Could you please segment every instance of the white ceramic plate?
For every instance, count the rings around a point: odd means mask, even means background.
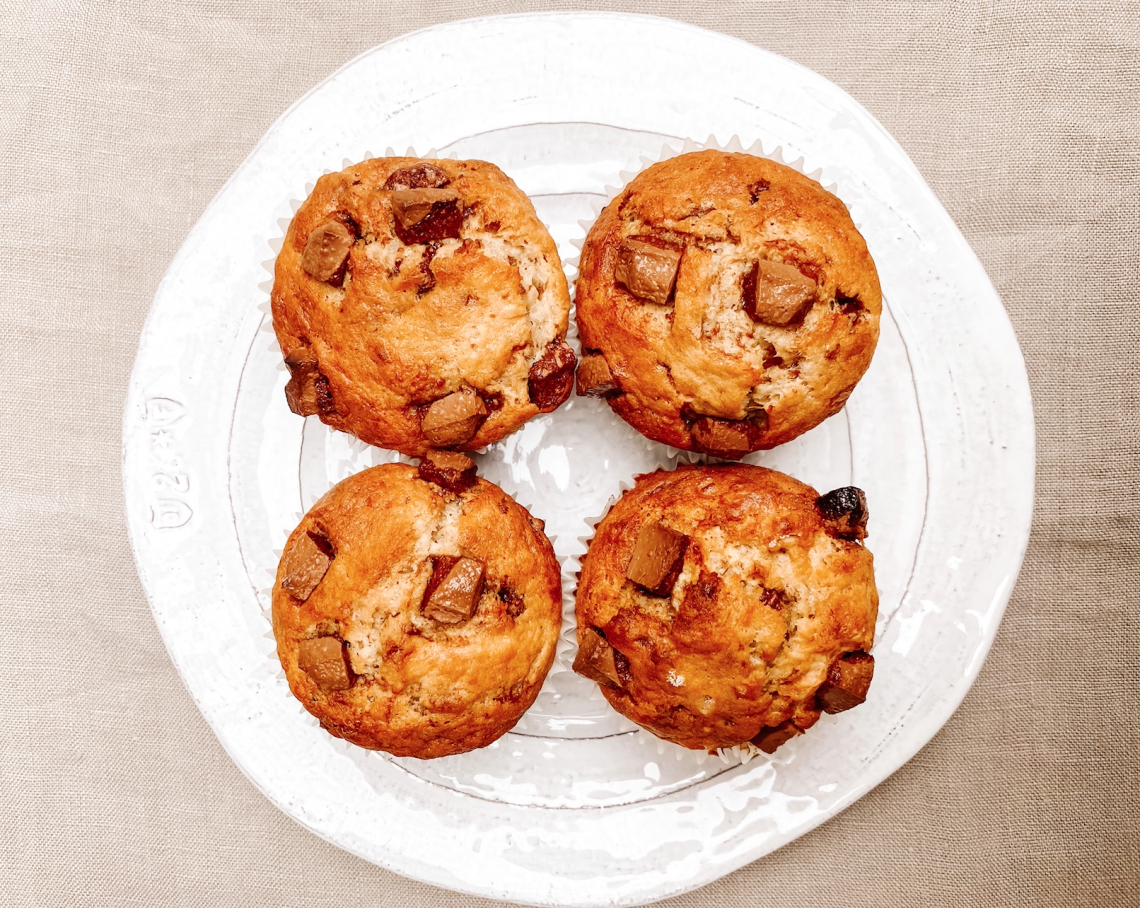
[[[366,53],[310,92],[277,122],[201,217],[162,281],[141,340],[124,416],[124,486],[132,544],[158,626],[194,700],[235,762],[279,808],[334,844],[399,873],[463,892],[542,905],[638,904],[694,888],[762,856],[834,815],[898,768],[932,737],[961,701],[987,653],[1019,568],[1029,531],[1034,473],[1033,424],[1026,373],[1006,313],[976,258],[900,147],[858,103],[818,75],[739,41],[660,19],[601,14],[551,14],[458,22],[410,35]],[[881,602],[875,683],[864,707],[822,721],[771,758],[707,757],[661,743],[614,714],[589,683],[568,671],[573,635],[565,632],[558,663],[535,705],[515,730],[482,752],[427,762],[370,753],[328,737],[290,695],[273,651],[268,595],[281,545],[303,511],[336,480],[393,456],[288,413],[282,391],[286,378],[266,315],[270,263],[292,210],[317,175],[388,147],[486,159],[501,165],[534,200],[573,272],[574,240],[620,173],[659,158],[663,144],[712,135],[800,158],[847,202],[876,259],[888,305],[875,361],[843,412],[798,441],[750,460],[782,469],[822,490],[853,483],[867,490]],[[588,525],[636,474],[669,460],[667,449],[645,442],[596,401],[575,399],[558,411],[535,420],[481,457],[481,469],[544,519],[564,565],[568,632],[572,616],[573,573]]]

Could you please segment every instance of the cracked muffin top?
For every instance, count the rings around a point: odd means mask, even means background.
[[[867,504],[862,492],[850,486],[819,496],[814,489],[781,473],[745,464],[679,468],[640,476],[599,524],[582,566],[576,604],[579,649],[573,669],[596,682],[614,709],[662,738],[690,748],[711,749],[751,742],[768,753],[815,724],[822,712],[836,713],[864,702],[873,672],[872,648],[878,604],[871,553],[861,544],[866,532]]]
[[[272,594],[272,614],[278,654],[292,692],[328,732],[361,746],[419,759],[461,753],[489,744],[510,729],[533,702],[554,659],[561,618],[560,569],[540,523],[497,486],[474,476],[474,465],[461,454],[447,453],[414,467],[393,463],[365,470],[337,484],[311,508],[285,544]]]
[[[571,393],[576,359],[565,341],[570,303],[567,284],[554,241],[536,215],[532,203],[500,169],[486,162],[393,157],[372,159],[321,178],[293,218],[276,261],[271,299],[274,328],[291,376],[285,391],[290,408],[371,443],[417,457],[429,449],[475,450],[503,438],[535,414],[555,410]]]
[[[751,155],[710,150],[681,155],[646,168],[603,211],[585,239],[576,287],[576,316],[583,350],[578,373],[579,393],[606,398],[615,412],[651,440],[732,460],[789,441],[840,410],[869,365],[876,345],[882,302],[876,267],[844,204],[814,181],[786,166]]]

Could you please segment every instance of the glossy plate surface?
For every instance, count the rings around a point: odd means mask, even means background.
[[[697,887],[775,849],[843,809],[909,759],[948,719],[975,678],[996,631],[1029,537],[1034,475],[1033,422],[1026,372],[1006,313],[974,254],[899,146],[857,102],[818,75],[744,43],[662,19],[602,14],[546,14],[458,22],[403,37],[359,57],[308,94],[277,122],[201,217],[162,281],[141,340],[124,416],[124,487],[132,545],[158,626],[194,700],[235,762],[279,808],[334,844],[399,873],[463,892],[542,905],[639,904]],[[829,717],[770,757],[704,756],[659,742],[612,712],[591,684],[572,673],[573,576],[591,524],[635,474],[675,462],[675,453],[644,441],[596,401],[576,398],[480,455],[480,470],[543,518],[563,564],[566,621],[558,661],[537,702],[516,729],[482,752],[433,761],[389,758],[329,738],[290,695],[271,640],[268,593],[282,544],[304,510],[338,479],[395,456],[287,412],[283,392],[286,377],[267,317],[271,262],[295,205],[319,174],[392,147],[494,161],[532,197],[574,276],[575,247],[610,186],[687,138],[724,144],[735,136],[813,171],[847,203],[878,264],[887,304],[874,363],[844,411],[798,441],[748,460],[783,470],[822,490],[853,483],[867,491],[881,605],[872,696],[860,709]]]

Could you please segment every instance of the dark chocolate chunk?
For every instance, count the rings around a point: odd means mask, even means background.
[[[557,340],[547,345],[542,355],[530,368],[528,375],[528,388],[531,401],[544,413],[556,410],[569,396],[574,386],[574,370],[577,362],[572,350],[563,340]]]
[[[333,635],[300,641],[298,653],[298,665],[323,691],[329,692],[345,690],[352,686],[352,677],[346,658],[342,641]]]
[[[874,657],[861,651],[846,654],[832,664],[828,670],[827,679],[817,692],[818,701],[821,709],[830,714],[838,713],[860,705],[865,701],[874,671]]]
[[[824,521],[825,527],[828,533],[843,539],[861,541],[867,536],[867,524],[869,516],[865,493],[856,487],[840,487],[818,498],[815,503],[817,509]]]
[[[575,672],[599,684],[607,684],[620,687],[622,682],[615,657],[616,651],[602,635],[594,629],[587,629],[579,645],[572,667]]]
[[[747,421],[735,421],[719,419],[707,416],[700,416],[691,427],[691,436],[695,447],[702,452],[726,459],[738,460],[752,450],[750,439],[750,427]]]
[[[601,354],[585,354],[580,361],[577,370],[577,395],[582,396],[588,396],[598,398],[606,397],[621,392],[605,359]]]
[[[776,726],[763,728],[750,742],[767,754],[773,754],[781,745],[804,732],[790,721],[786,721]]]
[[[422,612],[426,617],[438,622],[453,624],[469,620],[475,612],[484,586],[485,568],[482,563],[472,558],[449,556],[443,556],[435,559],[432,578],[425,593]]]
[[[437,189],[445,187],[450,183],[450,179],[442,169],[431,163],[423,162],[396,170],[388,178],[384,185],[384,189],[388,191],[430,188]]]
[[[636,237],[624,239],[618,249],[614,274],[615,282],[626,287],[629,292],[638,298],[661,305],[668,304],[675,284],[682,252],[680,248],[670,245],[658,245]]]
[[[279,573],[283,575],[280,586],[294,598],[302,602],[307,600],[326,574],[335,554],[328,539],[318,534],[307,532],[287,552],[283,558]]]
[[[419,464],[418,475],[425,480],[457,494],[462,492],[474,485],[476,480],[476,466],[473,460],[462,454],[449,451],[428,451]]]
[[[395,218],[394,227],[397,237],[407,245],[435,242],[459,237],[464,215],[458,194],[452,189],[423,188],[393,191],[390,197]]]
[[[856,315],[864,309],[862,302],[858,297],[848,297],[841,295],[837,295],[836,299],[836,303],[845,314],[852,315]]]
[[[507,586],[501,586],[497,594],[500,601],[504,603],[506,613],[513,618],[518,618],[526,611],[525,598]]]
[[[668,528],[659,523],[648,523],[643,526],[635,543],[626,571],[626,577],[653,596],[669,596],[683,567],[689,537]]]
[[[754,204],[758,201],[760,194],[769,190],[771,184],[765,179],[759,179],[749,186],[750,204]]]
[[[330,386],[327,378],[322,374],[318,373],[314,380],[314,395],[317,412],[320,417],[326,417],[337,413],[334,403]]]
[[[354,242],[354,236],[344,224],[337,220],[330,220],[321,224],[310,233],[301,260],[301,267],[316,280],[340,284],[343,277],[343,270]]]
[[[290,372],[290,378],[285,387],[285,392],[288,406],[293,413],[305,417],[318,414],[316,379],[321,376],[317,363],[308,348],[297,348],[285,357],[285,363]]]
[[[421,427],[426,439],[431,444],[440,447],[449,447],[465,443],[474,436],[484,418],[488,415],[488,408],[480,397],[470,390],[463,390],[448,395],[432,403],[422,417]]]
[[[805,276],[795,267],[761,259],[754,263],[742,280],[742,303],[745,313],[755,322],[782,327],[786,327],[800,321],[815,302],[818,290],[816,283]]]

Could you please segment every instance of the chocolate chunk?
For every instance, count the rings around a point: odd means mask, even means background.
[[[749,186],[750,204],[754,204],[758,201],[760,194],[769,190],[771,184],[765,179],[760,179]]]
[[[547,345],[542,355],[530,368],[528,375],[528,390],[531,401],[544,413],[556,410],[569,396],[574,386],[574,371],[577,361],[570,347],[562,340],[557,340]]]
[[[760,596],[761,603],[776,611],[781,611],[783,607],[792,600],[784,589],[764,588]]]
[[[331,544],[327,538],[308,531],[286,554],[282,562],[283,579],[280,586],[294,598],[302,602],[307,600],[322,580],[335,556]]]
[[[326,636],[300,641],[298,656],[298,665],[323,691],[329,692],[345,690],[352,686],[352,679],[346,659],[342,641],[338,637]]]
[[[450,182],[448,175],[439,167],[430,163],[422,162],[394,171],[388,178],[383,188],[388,191],[430,188],[437,189],[447,186]]]
[[[486,568],[481,562],[467,557],[443,556],[435,559],[433,574],[424,598],[423,615],[438,622],[453,624],[469,620],[474,613],[483,589]]]
[[[476,466],[474,461],[462,454],[449,451],[428,451],[419,463],[418,476],[426,481],[434,483],[451,492],[460,493],[474,485],[476,480]]]
[[[395,219],[394,226],[396,234],[402,242],[409,245],[441,241],[450,238],[458,238],[464,217],[458,194],[452,189],[423,188],[393,191],[390,196]]]
[[[869,516],[865,493],[857,487],[840,487],[818,498],[815,503],[817,509],[824,521],[825,528],[829,534],[845,539],[861,541],[867,536],[867,524]]]
[[[285,363],[290,372],[290,378],[285,387],[285,392],[288,406],[293,413],[305,417],[318,414],[316,379],[322,376],[318,369],[318,364],[307,348],[298,348],[285,357]]]
[[[669,596],[682,569],[689,537],[668,528],[659,523],[651,523],[643,526],[635,543],[626,571],[626,577],[653,596]]]
[[[726,459],[738,460],[752,450],[749,434],[749,427],[745,421],[730,421],[702,415],[691,427],[691,436],[695,447],[702,452]]]
[[[513,618],[518,618],[525,612],[526,608],[524,597],[508,587],[502,586],[498,591],[497,595],[500,601],[504,603],[506,613]]]
[[[337,413],[334,403],[330,386],[327,377],[322,374],[318,373],[313,381],[315,402],[318,415],[322,417],[326,417]]]
[[[804,732],[790,721],[786,721],[777,726],[763,728],[750,742],[767,754],[773,754],[781,745]]]
[[[755,322],[784,327],[800,321],[815,302],[818,290],[816,283],[805,276],[794,266],[759,259],[746,273],[742,281],[742,302],[745,313]]]
[[[874,657],[861,651],[846,654],[832,664],[828,670],[827,679],[817,692],[818,701],[821,709],[830,714],[838,713],[860,705],[865,701],[874,671]]]
[[[622,681],[617,665],[614,648],[600,633],[590,628],[583,636],[572,666],[573,671],[599,684],[606,684],[621,687]]]
[[[301,260],[301,266],[310,276],[319,281],[340,284],[343,277],[343,270],[354,242],[353,234],[339,220],[330,220],[321,224],[310,233]]]
[[[862,302],[858,297],[848,297],[841,295],[837,295],[836,299],[836,303],[845,314],[852,315],[856,315],[864,309]]]
[[[626,286],[631,294],[644,300],[662,305],[667,304],[674,288],[682,252],[680,248],[670,245],[660,246],[635,237],[624,239],[618,249],[614,275],[616,283]]]
[[[577,371],[577,395],[602,398],[621,392],[604,357],[600,354],[585,354],[579,363]]]
[[[440,447],[448,447],[465,443],[473,437],[482,421],[488,414],[488,410],[484,402],[471,390],[463,390],[448,395],[432,403],[423,416],[421,426],[426,439],[430,444]]]

